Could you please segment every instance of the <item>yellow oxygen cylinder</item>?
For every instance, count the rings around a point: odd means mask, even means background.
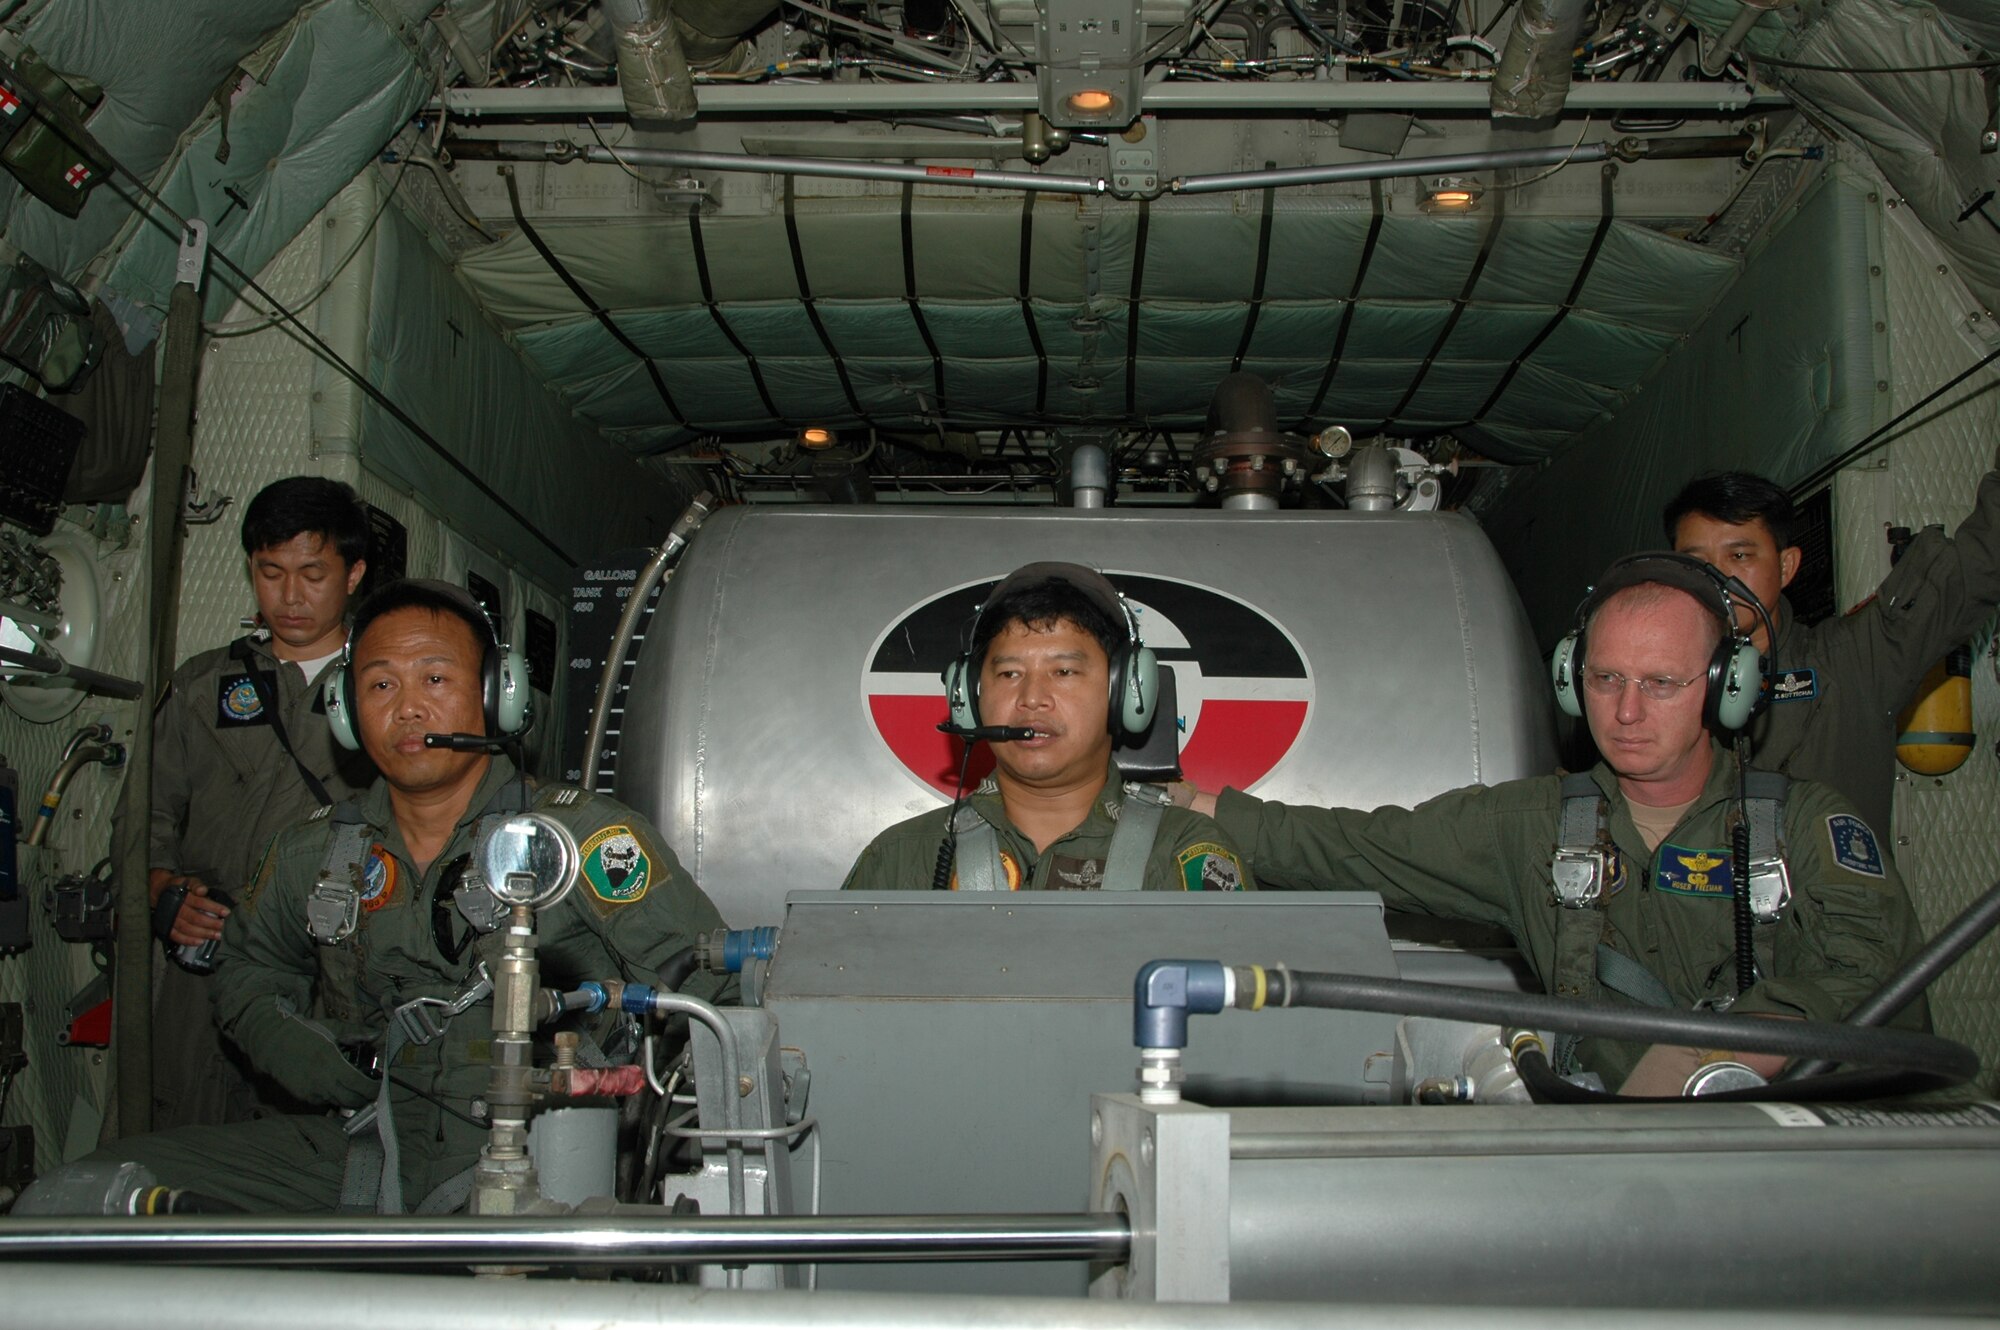
[[[1956,770],[1972,752],[1975,742],[1971,680],[1971,652],[1969,644],[1961,644],[1933,666],[1917,689],[1915,701],[1898,716],[1897,758],[1908,770],[1921,775],[1941,776]]]

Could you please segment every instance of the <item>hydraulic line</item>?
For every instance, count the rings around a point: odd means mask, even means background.
[[[1250,984],[1239,977],[1262,969],[1263,1007],[1319,1007],[1445,1018],[1513,1028],[1542,1029],[1632,1042],[1722,1048],[1792,1057],[1817,1057],[1910,1073],[1938,1086],[1963,1083],[1977,1074],[1980,1062],[1970,1048],[1932,1034],[1817,1022],[1761,1019],[1751,1016],[1619,1006],[1526,994],[1502,994],[1466,987],[1333,973],[1298,972],[1275,967],[1236,967],[1234,1005],[1249,1006]]]
[[[715,505],[714,496],[705,490],[697,495],[670,528],[668,535],[641,570],[622,609],[604,665],[594,703],[583,755],[581,784],[584,789],[595,791],[602,748],[626,660],[651,595]]]

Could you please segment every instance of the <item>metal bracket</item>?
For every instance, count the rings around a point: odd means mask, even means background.
[[[203,219],[195,218],[188,221],[179,246],[176,268],[176,285],[189,285],[198,290],[202,283],[207,263],[209,227]]]
[[[393,1013],[410,1044],[426,1045],[441,1037],[449,1021],[493,993],[493,985],[487,965],[481,961],[475,968],[466,985],[449,999],[421,997],[397,1007]]]

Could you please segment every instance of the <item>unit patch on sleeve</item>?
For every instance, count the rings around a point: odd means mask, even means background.
[[[583,874],[597,898],[612,903],[631,903],[644,897],[650,883],[651,862],[633,831],[626,825],[614,825],[600,830],[589,837],[580,848],[583,864]]]
[[[1235,855],[1223,847],[1211,842],[1201,842],[1180,851],[1177,860],[1184,888],[1189,891],[1241,891],[1243,875],[1240,862]]]
[[[253,683],[248,673],[224,677],[218,681],[218,700],[217,721],[218,727],[231,728],[271,724]]]
[[[1885,875],[1883,857],[1873,832],[1860,817],[1850,814],[1833,814],[1827,819],[1833,857],[1837,864],[1855,873],[1879,878]]]
[[[381,843],[374,843],[359,866],[359,894],[362,907],[365,911],[373,912],[388,904],[393,897],[398,879],[398,867],[394,858]]]
[[[1663,842],[1658,851],[1654,885],[1658,891],[1695,896],[1725,898],[1734,897],[1730,851],[1726,848],[1690,849]]]
[[[1769,696],[1772,703],[1800,700],[1809,700],[1819,695],[1815,671],[1811,669],[1795,669],[1772,674],[1769,683]]]

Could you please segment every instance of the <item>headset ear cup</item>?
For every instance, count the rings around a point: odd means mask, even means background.
[[[961,654],[947,665],[941,676],[945,687],[949,721],[953,726],[963,729],[975,728],[978,723],[976,701],[972,686],[972,676],[969,657]]]
[[[1708,707],[1713,726],[1728,733],[1740,730],[1748,722],[1760,699],[1762,680],[1762,660],[1758,649],[1751,642],[1726,640],[1718,650],[1720,680],[1712,689]]]
[[[1551,664],[1551,675],[1558,705],[1563,714],[1580,719],[1584,713],[1579,685],[1577,652],[1580,634],[1572,632],[1563,637],[1556,647]]]
[[[1117,717],[1122,736],[1136,739],[1146,733],[1154,721],[1159,699],[1159,668],[1156,654],[1142,645],[1123,653],[1123,668],[1119,671],[1122,697]]]
[[[495,663],[491,703],[488,708],[488,720],[491,734],[509,738],[519,735],[527,728],[532,702],[532,694],[525,658],[520,651],[510,648],[502,648],[488,654]]]
[[[352,704],[351,675],[349,665],[342,663],[335,666],[322,685],[322,705],[332,737],[341,748],[357,752],[361,747]]]

